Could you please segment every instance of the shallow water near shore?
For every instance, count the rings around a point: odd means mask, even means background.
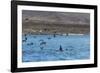
[[[34,62],[49,61],[53,61],[68,60],[78,60],[89,59],[90,57],[90,35],[67,35],[69,36],[63,35],[54,35],[56,36],[52,35],[37,35],[27,34],[26,36],[24,35],[22,36],[22,40],[26,40],[24,41],[22,41],[22,62]],[[27,38],[27,40],[24,39]]]

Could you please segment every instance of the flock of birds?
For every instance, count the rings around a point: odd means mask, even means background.
[[[40,44],[39,42],[40,48],[42,50],[43,50],[47,43],[48,42],[46,42],[42,39],[39,40]],[[28,39],[27,35],[29,34],[24,34],[24,40],[23,38],[22,42],[25,43],[29,40]],[[62,52],[63,50],[62,46],[60,45],[58,49],[58,50]],[[30,46],[33,45],[35,44],[33,42],[30,42],[26,44]],[[46,38],[49,40],[52,38],[50,37]],[[55,38],[56,36],[54,33],[53,37]],[[36,38],[35,36],[34,40]]]

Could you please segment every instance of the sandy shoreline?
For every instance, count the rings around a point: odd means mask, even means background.
[[[71,24],[67,25],[62,25],[56,26],[58,25],[52,25],[54,24],[50,25],[46,24],[47,25],[43,24],[37,24],[31,23],[30,25],[30,22],[26,24],[23,24],[22,31],[22,33],[27,33],[40,34],[55,34],[53,33],[60,34],[66,34],[70,33],[75,34],[73,33],[78,34],[89,34],[90,30],[90,26],[88,25],[78,25],[80,24],[76,25],[71,25],[73,24],[69,25]]]

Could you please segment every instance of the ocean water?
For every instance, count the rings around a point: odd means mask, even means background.
[[[55,35],[57,36],[51,35],[34,35],[28,34],[25,36],[24,34],[22,37],[22,62],[33,62],[48,61],[52,61],[67,60],[76,60],[89,59],[90,57],[90,35],[67,35],[69,36],[63,35]]]

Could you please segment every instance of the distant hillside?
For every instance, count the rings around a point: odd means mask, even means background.
[[[69,12],[71,13],[65,12],[53,12],[39,11],[31,11],[27,10],[29,11],[23,10],[22,14],[23,16],[23,22],[27,21],[24,19],[28,18],[29,20],[28,21],[39,22],[43,22],[47,23],[45,22],[49,23],[47,22],[52,23],[56,23],[61,24],[59,23],[63,24],[61,23],[66,24],[88,24],[86,25],[90,24],[90,14],[86,13],[73,13]]]
[[[79,13],[63,12],[56,12],[40,11],[31,11],[23,10],[22,13],[23,31],[24,32],[32,32],[32,30],[36,30],[38,31],[46,29],[48,30],[42,32],[47,33],[51,33],[55,32],[66,33],[88,33],[90,32],[89,28],[90,30],[90,14],[88,13]]]

